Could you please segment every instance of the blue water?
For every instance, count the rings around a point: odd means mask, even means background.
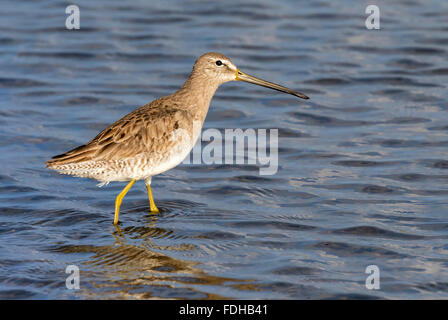
[[[448,111],[447,85],[448,67],[448,1],[375,1],[381,11],[381,30],[367,30],[364,24],[367,1],[217,1],[129,1],[123,2],[77,1],[81,14],[81,30],[65,30],[65,3],[58,1],[5,1],[0,6],[0,298],[12,299],[169,298],[205,299],[210,298],[262,299],[381,298],[389,299],[448,298]],[[136,183],[124,200],[117,230],[112,224],[115,197],[125,185],[119,182],[99,189],[94,181],[63,176],[44,168],[46,159],[89,141],[103,128],[145,103],[176,90],[188,76],[195,58],[207,51],[218,51],[228,55],[241,70],[304,92],[312,98],[306,101],[259,87],[234,82],[221,86],[212,102],[204,128],[279,128],[279,169],[276,175],[260,177],[258,167],[251,165],[182,165],[153,179],[153,191],[162,215],[149,215],[145,184]],[[67,290],[65,269],[69,264],[80,267],[80,290]],[[365,269],[372,264],[380,269],[380,290],[367,290]]]

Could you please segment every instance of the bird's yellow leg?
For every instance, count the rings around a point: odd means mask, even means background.
[[[159,213],[159,209],[156,206],[154,201],[150,184],[146,183],[148,193],[148,197],[150,202],[150,211],[153,213]]]
[[[114,224],[116,225],[118,224],[119,216],[119,211],[122,201],[124,197],[135,182],[136,180],[134,179],[129,182],[129,183],[120,193],[116,198],[115,203],[115,209]]]

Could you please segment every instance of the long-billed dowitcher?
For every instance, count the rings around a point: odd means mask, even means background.
[[[155,100],[135,110],[114,123],[100,133],[88,143],[65,153],[54,157],[45,163],[48,168],[56,170],[60,173],[80,177],[94,178],[104,184],[114,181],[130,181],[116,198],[114,224],[118,223],[120,206],[123,198],[137,180],[145,180],[147,188],[151,212],[159,212],[154,202],[151,187],[151,180],[152,176],[162,173],[176,166],[183,161],[193,147],[199,135],[213,96],[218,87],[225,82],[234,81],[243,81],[281,91],[305,99],[309,98],[305,95],[287,88],[246,74],[239,70],[228,57],[219,53],[205,53],[197,59],[190,75],[181,88],[172,94]],[[193,122],[200,123],[200,126],[193,126]]]

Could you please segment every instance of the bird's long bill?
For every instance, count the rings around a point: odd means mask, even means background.
[[[258,85],[269,88],[286,93],[296,96],[303,99],[309,99],[309,97],[303,94],[282,86],[277,84],[260,79],[249,75],[244,73],[239,70],[237,70],[236,76],[235,80],[240,81],[242,81]]]

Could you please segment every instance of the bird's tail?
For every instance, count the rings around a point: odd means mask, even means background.
[[[82,145],[78,147],[67,152],[53,157],[50,160],[46,161],[46,167],[52,169],[56,169],[63,165],[77,163],[90,160],[91,156],[90,152],[93,148],[93,146],[86,145]]]

